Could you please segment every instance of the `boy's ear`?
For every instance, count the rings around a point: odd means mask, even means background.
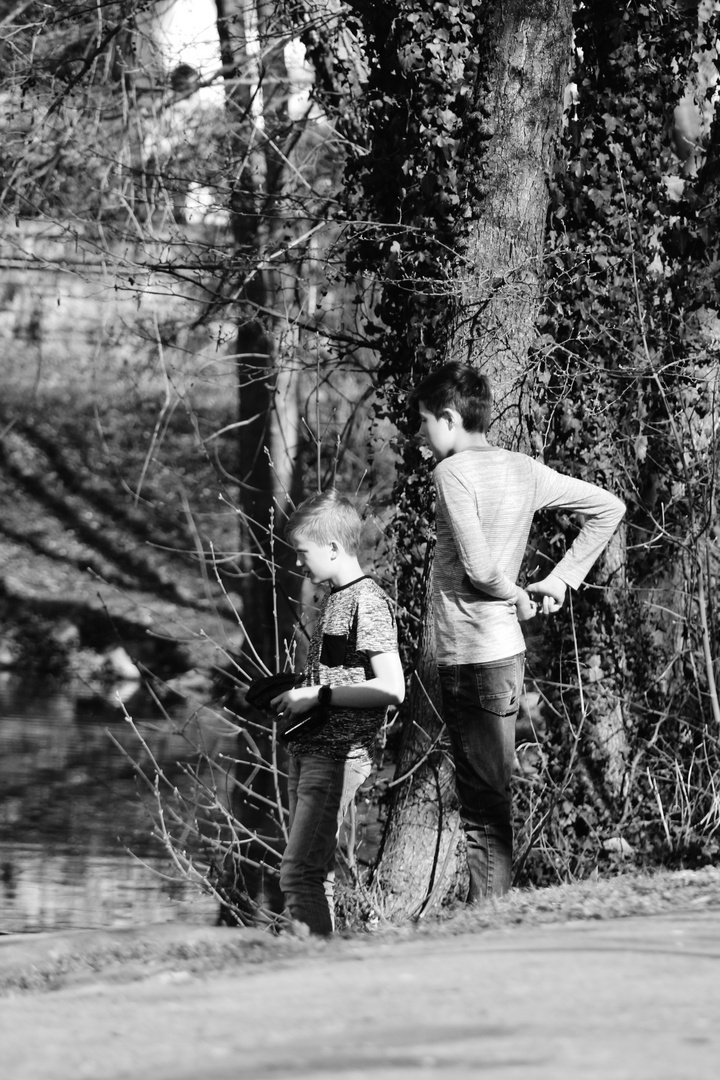
[[[462,418],[457,410],[451,407],[447,407],[441,412],[441,417],[447,421],[449,427],[458,426],[462,426]]]

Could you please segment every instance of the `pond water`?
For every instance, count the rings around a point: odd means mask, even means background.
[[[171,775],[188,750],[177,729],[188,707],[180,702],[162,715],[147,692],[136,687],[112,688],[105,694],[71,682],[57,686],[15,673],[0,672],[0,932],[7,933],[113,927],[153,922],[177,921],[214,923],[218,904],[175,874],[158,841],[152,835],[153,823],[139,793],[134,768],[111,738],[111,733],[136,761],[140,746],[117,696],[119,692],[158,763]],[[211,733],[220,744],[229,737],[222,730]]]

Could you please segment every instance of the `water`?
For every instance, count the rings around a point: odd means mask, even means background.
[[[167,719],[144,690],[133,687],[113,688],[106,696],[79,683],[56,685],[0,671],[0,931],[7,933],[122,926],[167,921],[214,922],[218,905],[175,873],[157,840],[152,837],[153,822],[140,796],[134,768],[108,735],[110,731],[137,762],[147,756],[132,731],[116,695],[119,689],[151,752],[165,771],[182,779],[177,763],[188,756],[188,747],[176,729],[189,707],[178,702]],[[206,741],[228,750],[228,732],[208,714]]]

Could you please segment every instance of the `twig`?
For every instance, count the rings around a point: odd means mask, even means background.
[[[702,567],[700,567],[697,577],[698,585],[698,599],[702,636],[702,643],[708,686],[708,690],[714,719],[716,727],[720,730],[720,704],[718,700],[718,696],[714,670],[714,664],[711,651],[704,582]]]

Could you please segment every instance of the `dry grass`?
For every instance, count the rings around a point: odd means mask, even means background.
[[[474,930],[500,929],[520,925],[534,925],[589,920],[604,920],[710,908],[720,908],[720,868],[709,867],[696,871],[661,871],[645,873],[629,873],[602,879],[591,879],[567,885],[560,885],[538,889],[514,890],[502,900],[491,902],[477,909],[461,909],[439,917],[427,926],[426,933],[461,933]]]

